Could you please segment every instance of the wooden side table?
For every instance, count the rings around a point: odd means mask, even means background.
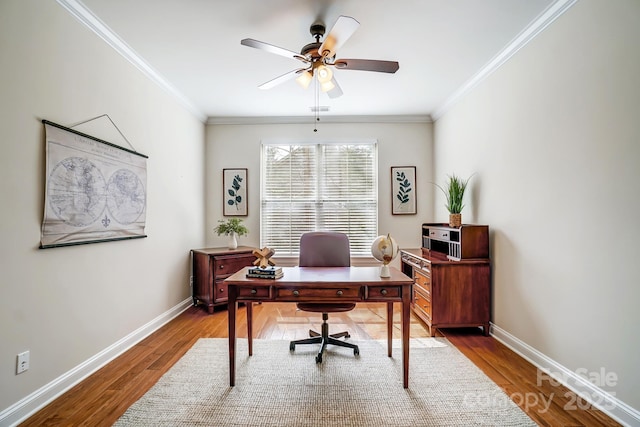
[[[205,305],[209,313],[213,313],[214,307],[218,305],[227,304],[228,298],[227,286],[223,280],[246,266],[251,266],[256,257],[252,253],[253,247],[240,246],[236,249],[218,248],[191,249],[192,257],[192,294],[194,305]]]

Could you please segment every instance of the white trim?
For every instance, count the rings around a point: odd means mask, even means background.
[[[494,324],[491,324],[491,335],[497,340],[531,363],[543,372],[553,374],[553,379],[561,383],[604,413],[623,425],[630,426],[640,425],[640,412],[620,400],[609,392],[603,390],[576,373],[570,370]]]
[[[542,31],[578,1],[576,0],[557,0],[544,11],[501,51],[464,84],[445,100],[443,104],[436,109],[431,116],[434,121],[439,119],[454,105],[465,96],[474,88],[502,65],[516,53],[530,42]]]
[[[141,341],[189,308],[193,303],[193,299],[189,297],[149,322],[72,369],[4,410],[0,412],[0,426],[15,426],[57,398],[62,394]]]
[[[58,0],[56,1],[83,24],[101,38],[116,51],[140,70],[152,81],[178,100],[182,105],[202,122],[206,122],[206,115],[195,106],[157,71],[152,67],[136,52],[110,28],[95,15],[79,0]]]
[[[265,116],[263,117],[209,117],[205,124],[210,125],[247,125],[270,124],[316,124],[314,116]],[[355,115],[353,116],[321,116],[319,124],[326,123],[432,123],[433,121],[429,115],[397,115],[365,116]]]

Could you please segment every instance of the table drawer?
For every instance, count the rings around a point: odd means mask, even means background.
[[[246,300],[251,299],[261,300],[262,299],[271,299],[272,293],[272,286],[244,286],[242,287],[238,287],[238,294],[237,298]]]
[[[249,255],[240,256],[236,255],[220,256],[216,257],[213,262],[213,273],[216,277],[221,276],[227,276],[236,272],[246,266],[250,266],[256,258],[253,254],[247,254]]]
[[[332,288],[329,287],[325,288],[317,288],[313,289],[299,288],[282,288],[277,290],[276,298],[281,299],[295,300],[297,298],[316,298],[328,300],[335,300],[360,298],[360,288]]]
[[[379,300],[384,300],[388,299],[395,300],[400,300],[402,295],[402,286],[391,286],[389,287],[367,287],[367,293],[364,299]]]

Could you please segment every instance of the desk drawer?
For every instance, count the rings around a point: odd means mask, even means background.
[[[431,302],[426,298],[418,292],[414,292],[414,308],[420,310],[423,314],[427,316],[429,320],[432,318]]]
[[[432,239],[443,241],[447,242],[450,241],[450,231],[445,229],[444,230],[438,229],[431,229],[429,233],[429,237]]]
[[[244,286],[242,287],[238,287],[238,294],[237,298],[245,300],[253,299],[258,300],[267,299],[271,299],[272,291],[272,286]]]
[[[294,301],[298,298],[303,298],[306,300],[313,298],[335,301],[336,300],[346,299],[351,300],[356,299],[360,299],[360,288],[333,288],[328,287],[324,288],[316,288],[312,289],[300,288],[285,288],[277,289],[276,298]]]
[[[398,286],[391,286],[389,287],[366,287],[367,291],[365,299],[372,300],[400,300],[402,295],[402,287]]]
[[[421,271],[414,271],[414,280],[416,285],[421,288],[423,292],[430,296],[431,294],[431,280],[428,274],[426,274]]]

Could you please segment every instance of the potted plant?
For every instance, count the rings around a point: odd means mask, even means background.
[[[454,227],[460,227],[462,223],[461,216],[461,212],[464,207],[463,200],[464,194],[468,183],[471,177],[463,180],[454,174],[448,177],[446,190],[437,184],[434,184],[445,194],[446,200],[445,206],[449,212],[449,226]]]
[[[231,218],[227,220],[218,220],[219,224],[213,229],[219,236],[223,234],[229,236],[229,240],[228,245],[229,249],[236,249],[238,245],[237,241],[237,237],[246,235],[248,234],[248,230],[244,224],[242,224],[242,219],[236,218]]]

